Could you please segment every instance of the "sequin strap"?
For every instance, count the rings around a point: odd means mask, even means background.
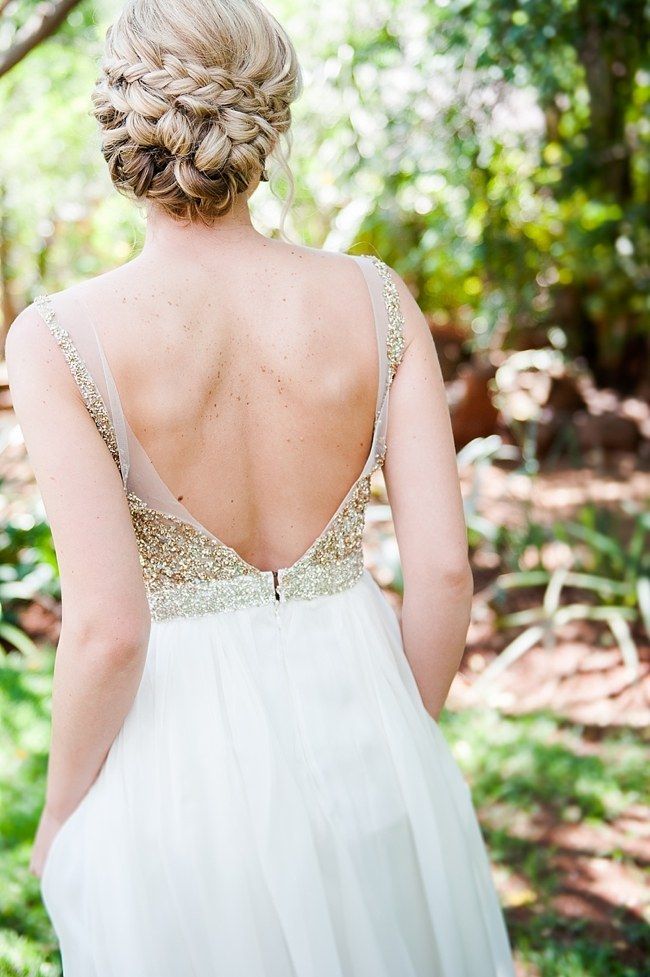
[[[387,451],[386,437],[387,431],[389,390],[405,352],[404,321],[398,289],[390,269],[381,259],[373,255],[367,254],[359,256],[363,261],[374,309],[380,356],[380,370],[379,385],[372,453],[364,471],[375,471],[383,466]]]
[[[120,461],[117,440],[112,422],[96,383],[86,366],[69,333],[59,324],[51,299],[48,295],[41,295],[35,299],[34,305],[42,317],[61,350],[88,411],[119,469]]]
[[[405,349],[404,330],[404,318],[396,284],[388,266],[378,257],[369,255],[382,280],[382,293],[387,318],[386,351],[388,366],[387,385],[390,386],[403,357]]]

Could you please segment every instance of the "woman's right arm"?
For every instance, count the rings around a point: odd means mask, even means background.
[[[427,710],[437,721],[464,651],[473,589],[472,575],[468,559],[467,537],[450,420],[442,376],[433,340],[425,318],[403,280],[391,268],[399,293],[404,319],[406,349],[390,391],[385,480],[394,522],[404,582],[402,633],[405,652]]]

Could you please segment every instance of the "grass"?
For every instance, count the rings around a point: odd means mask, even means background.
[[[521,975],[536,977],[643,977],[650,954],[650,929],[639,904],[624,905],[629,895],[642,897],[650,852],[641,857],[625,816],[649,808],[647,744],[638,734],[625,730],[597,734],[547,713],[508,718],[490,710],[445,714],[443,727],[471,787],[495,870]]]
[[[550,713],[537,713],[516,717],[506,717],[494,711],[467,710],[461,713],[445,713],[444,730],[453,744],[454,752],[473,788],[475,802],[479,807],[497,802],[508,804],[519,811],[535,812],[541,807],[550,808],[559,820],[593,819],[610,820],[634,803],[650,803],[650,794],[646,777],[648,757],[647,745],[635,731],[608,731],[600,741],[590,741],[582,727],[567,723]]]
[[[600,737],[545,713],[509,719],[489,710],[445,714],[442,726],[471,785],[505,907],[520,977],[642,977],[650,945],[650,933],[637,908],[624,905],[616,886],[628,876],[635,884],[645,868],[617,829],[618,819],[650,800],[641,790],[647,779],[647,744],[631,732],[609,732]],[[0,674],[0,902],[0,977],[61,977],[61,967],[54,937],[39,896],[38,884],[28,871],[30,848],[41,804],[49,733],[49,696],[53,655],[44,650],[27,658],[14,653],[1,659]],[[593,878],[588,870],[593,858],[616,873],[610,889],[590,891]],[[568,896],[585,900],[586,912],[568,913],[559,900]],[[571,831],[583,832],[572,842]]]

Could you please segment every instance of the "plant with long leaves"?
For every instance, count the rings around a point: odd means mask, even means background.
[[[478,689],[494,680],[528,651],[539,644],[551,649],[556,646],[558,629],[570,622],[579,620],[601,622],[607,626],[622,655],[630,682],[637,679],[640,668],[639,652],[633,633],[633,626],[640,625],[650,639],[650,556],[645,545],[650,531],[650,512],[633,513],[632,529],[626,536],[611,513],[588,506],[582,510],[577,521],[555,526],[555,538],[572,543],[575,548],[574,565],[549,571],[543,568],[504,574],[497,578],[492,589],[492,596],[497,602],[511,591],[545,587],[541,605],[499,617],[498,623],[501,628],[524,628],[488,667],[477,682]],[[567,588],[595,597],[597,602],[582,600],[561,603]],[[600,523],[611,531],[606,533],[596,526]]]

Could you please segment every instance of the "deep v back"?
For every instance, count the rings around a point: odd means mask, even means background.
[[[284,598],[280,582],[302,581],[295,589],[298,596],[309,595],[315,586],[303,586],[312,568],[325,565],[331,574],[332,565],[353,556],[345,572],[339,574],[338,583],[359,572],[361,533],[372,473],[383,464],[385,454],[389,388],[404,351],[403,324],[397,289],[387,266],[375,256],[353,256],[361,270],[368,289],[373,310],[379,367],[375,414],[370,449],[363,467],[318,535],[297,560],[274,570],[262,570],[250,563],[196,519],[174,494],[161,476],[126,418],[116,383],[90,313],[87,317],[87,328],[76,330],[74,336],[62,326],[53,303],[47,295],[39,298],[36,303],[63,352],[88,409],[119,467],[140,547],[145,574],[153,560],[155,547],[181,549],[180,537],[217,559],[221,573],[230,578],[272,582],[274,599]],[[169,565],[162,576],[171,576]],[[269,587],[262,584],[263,594]]]

